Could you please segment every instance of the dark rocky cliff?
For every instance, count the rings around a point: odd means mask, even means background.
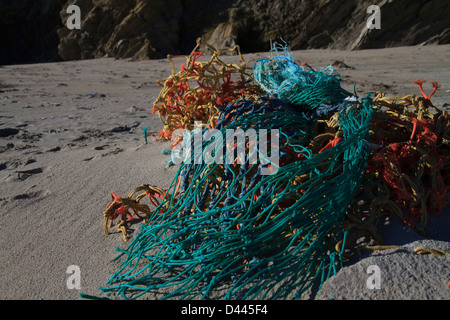
[[[0,53],[0,64],[30,63],[56,61],[61,59],[57,48],[59,41],[57,30],[63,26],[60,15],[61,6],[68,0],[0,0],[0,34],[1,38]]]
[[[450,8],[448,1],[430,0],[386,0],[382,1],[362,0],[331,1],[327,0],[286,0],[282,1],[256,0],[240,0],[233,7],[227,11],[226,20],[206,36],[214,40],[213,34],[224,29],[224,24],[228,25],[227,32],[222,32],[222,38],[234,39],[245,52],[269,49],[268,43],[281,37],[290,44],[291,49],[328,48],[347,50],[404,46],[423,44],[439,44],[450,43],[450,26],[449,22]],[[367,19],[371,16],[367,12],[367,8],[374,4],[380,6],[381,20],[381,29],[368,30],[366,26]]]
[[[430,0],[385,0],[381,1],[365,0],[280,0],[276,1],[262,0],[71,0],[24,0],[12,1],[0,0],[0,29],[3,34],[3,43],[0,50],[0,64],[12,63],[52,61],[59,59],[68,60],[97,58],[101,57],[130,58],[138,60],[164,57],[168,54],[188,54],[195,44],[195,39],[200,36],[218,48],[239,44],[243,52],[267,51],[271,40],[284,39],[292,49],[328,48],[349,50],[425,44],[450,44],[450,27],[448,23],[450,8],[448,1]],[[65,24],[69,15],[65,11],[70,3],[81,7],[81,30],[69,30]],[[377,4],[381,9],[381,29],[368,30],[365,26],[370,15],[366,12],[367,6]]]

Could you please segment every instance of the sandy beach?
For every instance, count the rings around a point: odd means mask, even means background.
[[[0,66],[0,243],[0,299],[45,300],[80,300],[80,292],[91,295],[100,295],[99,287],[104,286],[117,267],[117,263],[110,261],[117,256],[116,247],[126,247],[119,232],[106,236],[103,231],[103,212],[110,199],[111,191],[124,196],[137,186],[145,183],[167,188],[176,173],[176,167],[166,169],[167,158],[160,150],[170,147],[169,143],[158,141],[156,137],[162,125],[157,115],[151,115],[152,104],[161,90],[155,81],[166,78],[172,71],[167,59],[135,62],[105,58],[103,59],[24,65]],[[342,77],[342,86],[352,92],[355,84],[358,95],[363,96],[370,92],[399,96],[421,93],[413,81],[421,78],[428,81],[424,86],[426,92],[431,91],[431,81],[437,81],[442,86],[432,98],[433,105],[450,111],[450,45],[406,47],[355,51],[318,50],[296,51],[292,53],[298,62],[306,62],[317,67],[324,67],[338,60],[349,66],[335,69]],[[343,268],[341,278],[331,279],[334,283],[324,285],[324,293],[316,298],[329,299],[330,287],[334,287],[332,299],[450,299],[450,289],[446,286],[450,278],[450,257],[403,257],[404,251],[394,251],[389,255],[382,254],[385,265],[397,257],[411,263],[427,263],[430,267],[417,269],[416,279],[405,279],[416,283],[408,292],[385,289],[377,291],[354,293],[355,283],[364,291],[367,274],[361,260]],[[386,243],[415,247],[418,241],[434,241],[431,245],[443,250],[450,251],[450,211],[449,206],[430,222],[431,239],[424,239],[396,223],[385,230]],[[81,273],[81,289],[67,288],[68,266],[79,266]],[[385,288],[397,286],[395,270],[405,270],[397,263],[397,267],[389,270],[392,282],[384,282]],[[247,61],[268,54],[264,53],[243,55]],[[139,231],[139,221],[131,225],[132,237]],[[225,56],[224,61],[239,61],[237,56]],[[361,259],[374,259],[381,253],[374,253]],[[144,140],[144,128],[148,128],[148,144]]]

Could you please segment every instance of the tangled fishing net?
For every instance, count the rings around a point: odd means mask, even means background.
[[[362,176],[368,155],[368,147],[365,142],[371,118],[371,102],[344,104],[338,118],[338,127],[329,129],[342,132],[342,140],[335,147],[324,150],[323,141],[315,141],[314,122],[281,102],[263,99],[257,102],[243,101],[229,106],[219,118],[217,129],[222,131],[235,128],[260,130],[275,127],[280,129],[280,148],[282,164],[274,175],[261,175],[262,161],[256,163],[230,164],[182,164],[161,206],[154,211],[138,236],[123,253],[126,257],[118,273],[113,275],[110,288],[104,290],[116,290],[125,296],[153,292],[157,295],[160,289],[171,287],[171,292],[159,298],[206,298],[223,284],[229,283],[230,287],[223,298],[286,298],[294,291],[293,297],[298,298],[315,278],[324,280],[339,269],[339,257],[334,253],[336,245],[344,236],[342,225],[346,208],[349,204]],[[118,281],[127,283],[113,286]],[[203,150],[208,146],[204,141]]]
[[[346,231],[357,230],[353,237],[356,238],[364,234],[375,240],[377,244],[382,244],[382,236],[378,226],[382,217],[393,217],[399,219],[419,234],[426,235],[426,227],[430,215],[437,215],[441,213],[450,199],[450,160],[450,118],[447,112],[439,109],[432,105],[430,98],[438,88],[438,84],[433,81],[433,91],[429,96],[424,93],[422,86],[424,80],[413,81],[420,86],[423,97],[418,97],[412,94],[404,97],[387,97],[383,94],[379,94],[373,101],[374,112],[370,131],[371,135],[370,139],[372,150],[360,190],[356,193],[354,202],[348,212]],[[348,238],[348,244],[353,243],[355,239]]]
[[[329,66],[316,71],[309,66],[307,67],[311,70],[306,70],[306,66],[300,66],[294,62],[294,58],[287,48],[274,44],[272,52],[277,56],[258,60],[253,67],[254,79],[267,93],[276,94],[278,98],[287,103],[308,109],[314,109],[324,104],[331,105],[340,102],[351,94],[342,88],[340,84],[341,77],[334,72],[334,68]]]
[[[263,92],[259,87],[248,81],[252,70],[247,65],[241,54],[238,45],[231,49],[217,50],[198,38],[197,45],[189,56],[168,56],[172,69],[172,75],[165,79],[157,82],[162,88],[160,94],[153,104],[152,114],[157,113],[164,125],[158,136],[169,140],[176,129],[183,129],[192,130],[195,120],[215,126],[218,114],[217,108],[228,104],[243,96],[251,97],[259,95]],[[241,58],[241,64],[228,64],[222,61],[219,56],[228,52],[234,52]],[[209,61],[198,61],[203,55],[198,49],[202,43],[209,47],[214,52]],[[177,57],[186,57],[186,63],[180,65],[180,72],[176,72],[173,59]]]
[[[107,220],[123,217],[118,227],[127,241],[126,217],[141,213],[145,220],[139,233],[117,258],[121,265],[101,291],[120,295],[126,299],[135,299],[147,293],[158,299],[222,298],[227,299],[300,299],[314,283],[321,284],[341,268],[344,255],[361,235],[368,234],[380,244],[382,239],[377,228],[377,220],[384,215],[396,215],[417,231],[423,231],[429,214],[438,214],[449,199],[449,115],[433,107],[429,96],[418,98],[412,95],[402,98],[386,97],[381,94],[374,99],[356,97],[340,87],[340,78],[331,67],[316,71],[296,65],[288,51],[271,58],[258,60],[253,69],[253,82],[241,68],[220,63],[216,49],[209,63],[199,64],[196,59],[200,55],[195,48],[181,72],[165,80],[163,89],[154,106],[162,118],[167,139],[177,127],[188,129],[178,145],[177,157],[184,157],[167,191],[146,184],[133,190],[126,199],[113,194],[105,212],[105,233]],[[223,144],[228,133],[240,131],[252,133]],[[231,71],[243,76],[240,81],[230,83],[227,79]],[[185,86],[192,78],[200,85],[195,89]],[[194,130],[192,123],[199,119],[204,125]],[[206,76],[205,70],[213,70],[213,76]],[[150,205],[142,203],[143,198],[150,200]],[[225,69],[217,71],[217,64]]]

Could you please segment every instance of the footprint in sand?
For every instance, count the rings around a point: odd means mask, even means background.
[[[43,194],[43,191],[34,191],[36,192],[32,192],[20,194],[13,197],[12,200],[18,200],[29,199],[36,198]]]
[[[16,195],[9,198],[0,199],[2,201],[7,202],[17,200],[26,200],[41,199],[47,196],[51,193],[49,190],[41,191],[43,190],[40,190],[36,191],[29,191],[19,194]]]
[[[93,150],[98,151],[106,151],[105,153],[101,153],[101,157],[110,156],[108,155],[116,154],[120,153],[124,151],[124,149],[117,147],[116,147],[113,149],[108,150],[108,147],[111,145],[106,144],[104,145],[98,146],[93,148]],[[94,156],[83,159],[85,162],[93,160],[93,159],[98,157],[98,155]]]
[[[7,182],[14,181],[24,181],[28,179],[32,176],[38,174],[40,174],[44,172],[43,168],[34,168],[36,169],[24,170],[17,170],[13,172],[15,173],[9,174],[3,179],[3,180]],[[3,164],[3,167],[7,166],[7,164]]]
[[[114,149],[102,154],[101,156],[103,157],[111,155],[115,155],[120,153],[124,151],[124,149],[118,147],[114,148]]]
[[[93,149],[98,151],[101,150],[106,150],[104,149],[110,145],[105,144],[107,145],[98,146]]]
[[[19,170],[14,172],[17,173],[18,176],[17,176],[19,180],[24,181],[31,177],[32,176],[38,174],[43,173],[43,169],[41,168],[34,168],[36,169],[24,170]]]
[[[45,151],[47,152],[57,152],[61,150],[61,147],[57,146],[59,147],[55,147],[48,150]]]
[[[19,167],[24,167],[28,165],[36,162],[36,160],[32,158],[28,158],[24,159],[17,159],[4,162],[0,163],[0,171],[3,170],[7,170],[5,169],[11,170],[15,169]]]
[[[2,128],[4,129],[0,129],[0,138],[4,138],[16,135],[20,132],[20,130],[13,128]]]

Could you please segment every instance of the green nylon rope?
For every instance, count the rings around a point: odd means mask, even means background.
[[[136,299],[151,292],[157,299],[206,299],[210,298],[237,299],[298,299],[317,281],[321,284],[341,267],[341,256],[335,249],[337,243],[345,239],[343,224],[345,212],[359,186],[369,153],[366,141],[372,114],[371,99],[365,99],[361,102],[344,102],[339,111],[339,127],[343,134],[343,140],[335,146],[316,155],[308,147],[315,136],[314,126],[317,119],[276,99],[267,99],[256,103],[243,100],[221,112],[217,128],[223,135],[227,129],[280,129],[280,166],[275,175],[261,176],[262,164],[221,165],[217,164],[181,164],[163,201],[127,248],[116,258],[122,262],[102,291],[119,295],[126,299]],[[202,148],[208,147],[208,142],[204,142]]]

